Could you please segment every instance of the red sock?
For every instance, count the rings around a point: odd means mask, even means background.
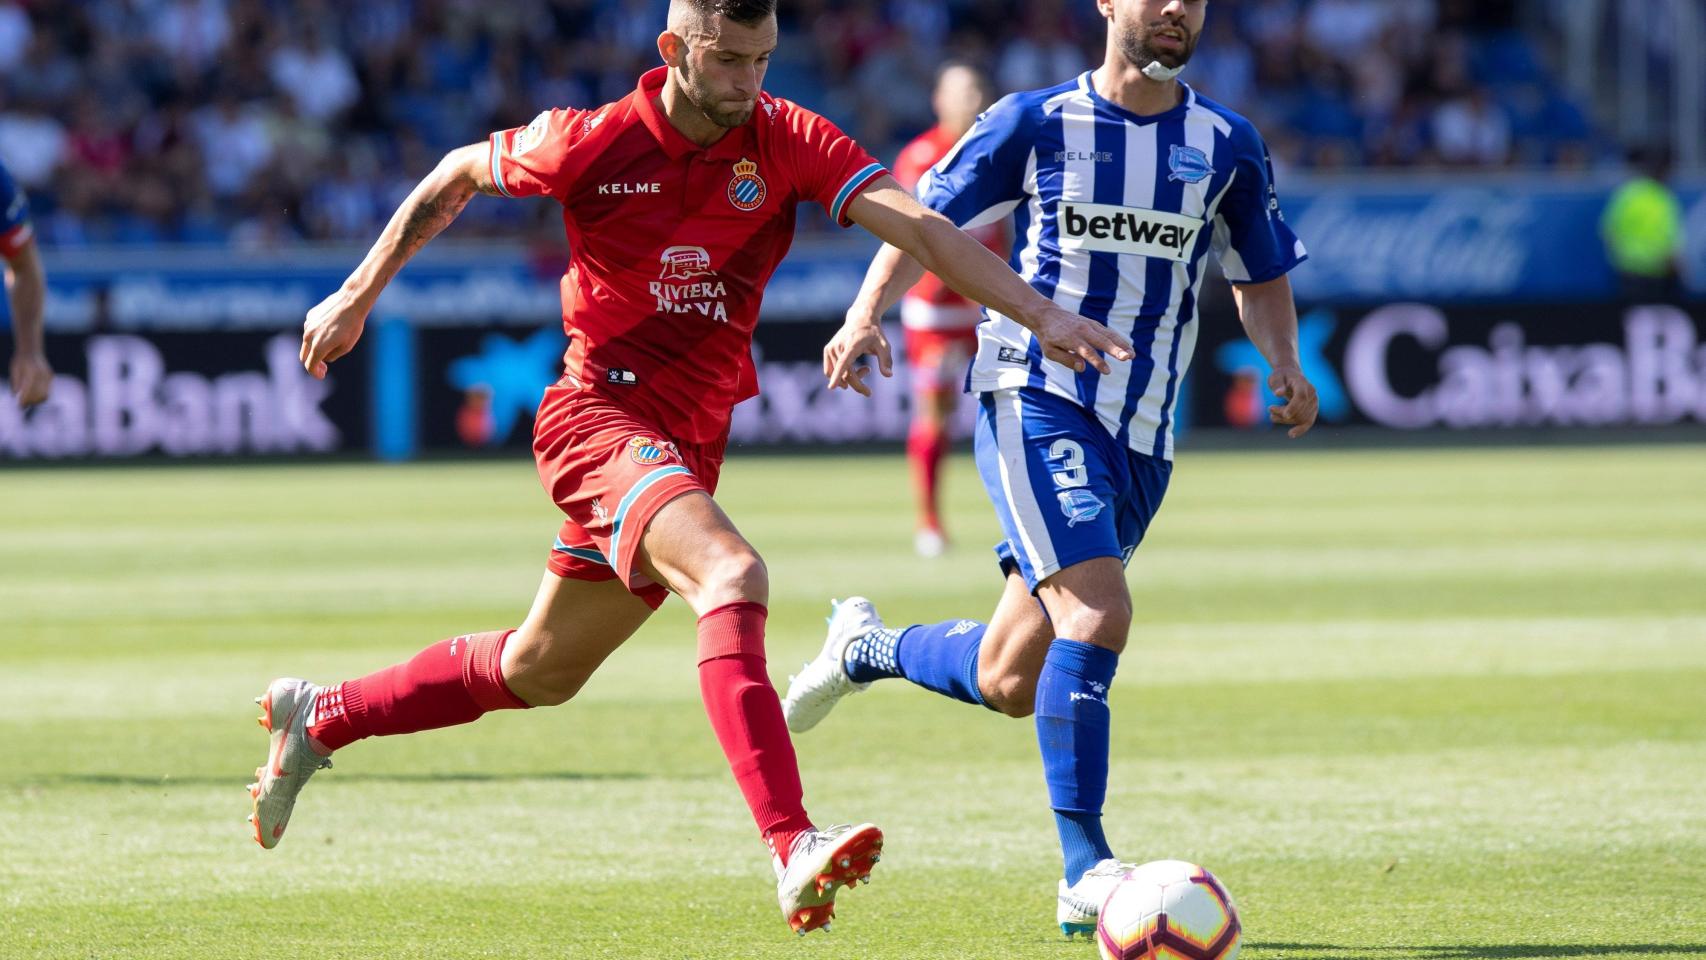
[[[458,636],[432,645],[408,661],[322,690],[317,698],[308,734],[332,751],[366,737],[402,734],[471,722],[490,710],[526,708],[527,704],[511,693],[502,678],[500,666],[503,647],[513,630]]]
[[[940,529],[938,511],[939,467],[948,446],[946,432],[924,419],[914,419],[909,430],[907,445],[907,451],[921,514],[921,526],[933,529]]]
[[[698,620],[700,688],[709,719],[756,823],[773,852],[785,863],[794,837],[812,827],[803,806],[803,793],[796,759],[778,697],[768,678],[763,650],[763,634],[767,611],[762,604],[742,601],[715,609]]]

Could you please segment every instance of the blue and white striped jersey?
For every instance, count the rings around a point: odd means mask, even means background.
[[[921,201],[963,227],[1015,216],[1012,267],[1046,298],[1129,336],[1137,357],[1127,364],[1110,360],[1110,376],[1088,367],[1082,374],[1044,358],[1034,336],[1012,319],[987,310],[967,387],[974,392],[1032,386],[1090,408],[1124,446],[1171,460],[1173,409],[1197,339],[1197,303],[1206,252],[1215,251],[1225,275],[1234,283],[1266,282],[1287,273],[1307,256],[1303,246],[1282,219],[1265,146],[1251,122],[1185,87],[1181,105],[1157,116],[1141,117],[1099,96],[1088,72],[1065,84],[1005,97],[990,108],[920,184]]]

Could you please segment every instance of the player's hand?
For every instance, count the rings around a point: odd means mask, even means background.
[[[1129,340],[1102,324],[1056,307],[1044,313],[1033,330],[1046,357],[1082,373],[1087,363],[1105,375],[1112,372],[1104,356],[1110,356],[1119,361],[1129,361],[1134,357]]]
[[[868,368],[853,366],[861,356],[875,355],[881,376],[892,377],[892,359],[890,345],[878,322],[850,317],[826,346],[823,355],[823,370],[828,382],[829,389],[850,388],[864,396],[871,397],[871,391],[864,381]]]
[[[21,352],[14,355],[10,364],[10,388],[21,408],[27,409],[45,401],[49,395],[53,373],[44,355],[38,352],[26,353]]]
[[[1287,435],[1293,439],[1301,437],[1314,425],[1318,412],[1318,397],[1315,389],[1297,367],[1281,367],[1274,370],[1268,379],[1268,386],[1271,392],[1284,401],[1283,405],[1271,406],[1267,409],[1274,424],[1293,426]]]
[[[351,351],[360,337],[371,305],[341,288],[309,311],[306,316],[300,359],[308,373],[318,379],[324,379],[329,364]]]

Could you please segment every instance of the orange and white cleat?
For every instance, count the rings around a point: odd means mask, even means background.
[[[252,802],[251,823],[256,841],[264,848],[271,849],[277,845],[287,825],[299,792],[315,771],[331,767],[331,760],[310,747],[307,729],[319,687],[305,680],[286,678],[273,681],[265,693],[254,701],[262,708],[258,723],[270,733],[269,754],[265,765],[255,769],[256,782],[248,786]]]
[[[792,929],[800,936],[818,928],[827,931],[834,916],[835,896],[841,887],[853,888],[861,882],[869,882],[871,870],[881,857],[883,835],[880,829],[868,822],[854,826],[845,824],[807,831],[797,836],[791,846],[788,864],[785,868],[777,861],[773,862],[778,878],[777,888],[782,913]]]

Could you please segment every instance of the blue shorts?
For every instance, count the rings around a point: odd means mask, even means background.
[[[1033,592],[1041,581],[1066,567],[1098,557],[1119,557],[1124,564],[1140,542],[1167,489],[1172,463],[1123,447],[1090,410],[1040,389],[1022,388],[982,393],[975,437],[975,455],[982,479],[1007,539],[996,548],[1004,570],[1016,566]]]

